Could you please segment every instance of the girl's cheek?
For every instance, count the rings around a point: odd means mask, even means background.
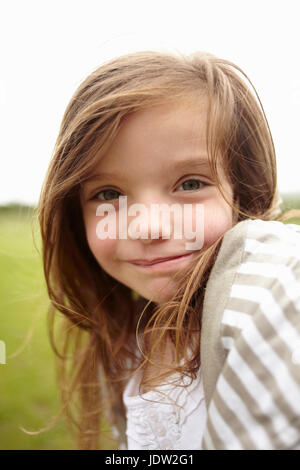
[[[115,252],[116,248],[116,240],[108,239],[102,240],[97,237],[98,236],[93,235],[93,236],[89,243],[90,244],[90,248],[98,262],[101,264],[106,262],[108,260],[112,260],[114,257]]]
[[[207,247],[213,244],[219,237],[223,235],[232,228],[232,217],[231,208],[229,207],[224,208],[224,207],[214,207],[206,210],[204,216],[204,247]]]
[[[94,214],[93,217],[85,218],[86,233],[88,244],[90,249],[95,257],[100,264],[107,259],[112,259],[116,246],[116,240],[111,238],[107,238],[103,239],[99,238],[99,227],[98,223],[104,217],[96,217]]]

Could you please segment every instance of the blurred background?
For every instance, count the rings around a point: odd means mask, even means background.
[[[21,427],[34,432],[48,426],[60,409],[54,374],[53,353],[49,343],[46,320],[47,298],[41,263],[39,233],[34,212],[65,107],[79,84],[89,73],[103,62],[116,56],[137,50],[150,49],[189,53],[202,49],[232,61],[243,69],[254,84],[263,104],[272,133],[277,154],[279,192],[284,200],[284,208],[300,207],[299,172],[300,168],[299,123],[300,85],[299,29],[298,0],[184,0],[138,0],[79,0],[26,0],[2,0],[0,4],[0,132],[1,136],[0,161],[0,449],[74,449],[73,443],[63,418],[51,429],[43,433],[30,435],[23,433]],[[103,440],[103,448],[112,449],[116,446],[107,432],[107,440]]]

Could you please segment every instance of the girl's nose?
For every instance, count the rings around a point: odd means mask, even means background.
[[[148,244],[155,240],[167,239],[172,237],[172,227],[171,220],[172,214],[169,218],[166,214],[164,215],[156,210],[151,211],[148,207],[147,211],[143,211],[143,213],[137,216],[136,220],[133,219],[128,226],[128,234],[129,238],[133,239],[137,239],[141,240],[144,244]]]

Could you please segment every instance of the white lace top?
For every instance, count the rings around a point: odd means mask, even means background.
[[[126,432],[128,444],[128,450],[165,450],[169,449],[182,450],[190,450],[201,449],[202,436],[206,422],[206,410],[201,370],[200,368],[196,379],[190,383],[190,379],[185,377],[181,383],[187,387],[180,386],[180,382],[160,386],[159,391],[152,391],[139,395],[138,392],[141,375],[140,371],[136,372],[131,378],[124,391],[123,398],[126,409],[127,421],[127,427]]]

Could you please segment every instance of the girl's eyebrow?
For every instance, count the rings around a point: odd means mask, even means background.
[[[196,158],[198,159],[193,158],[193,159],[175,161],[172,165],[169,171],[184,169],[186,168],[197,169],[209,168],[209,164],[207,158]],[[83,184],[85,184],[94,181],[98,181],[102,179],[110,179],[117,178],[122,179],[122,175],[114,173],[106,172],[97,173],[92,175],[84,180]]]
[[[173,168],[177,170],[178,169],[183,169],[188,167],[191,168],[202,168],[209,167],[209,163],[207,157],[204,157],[200,158],[196,158],[185,160],[180,160],[176,161],[172,167]]]

